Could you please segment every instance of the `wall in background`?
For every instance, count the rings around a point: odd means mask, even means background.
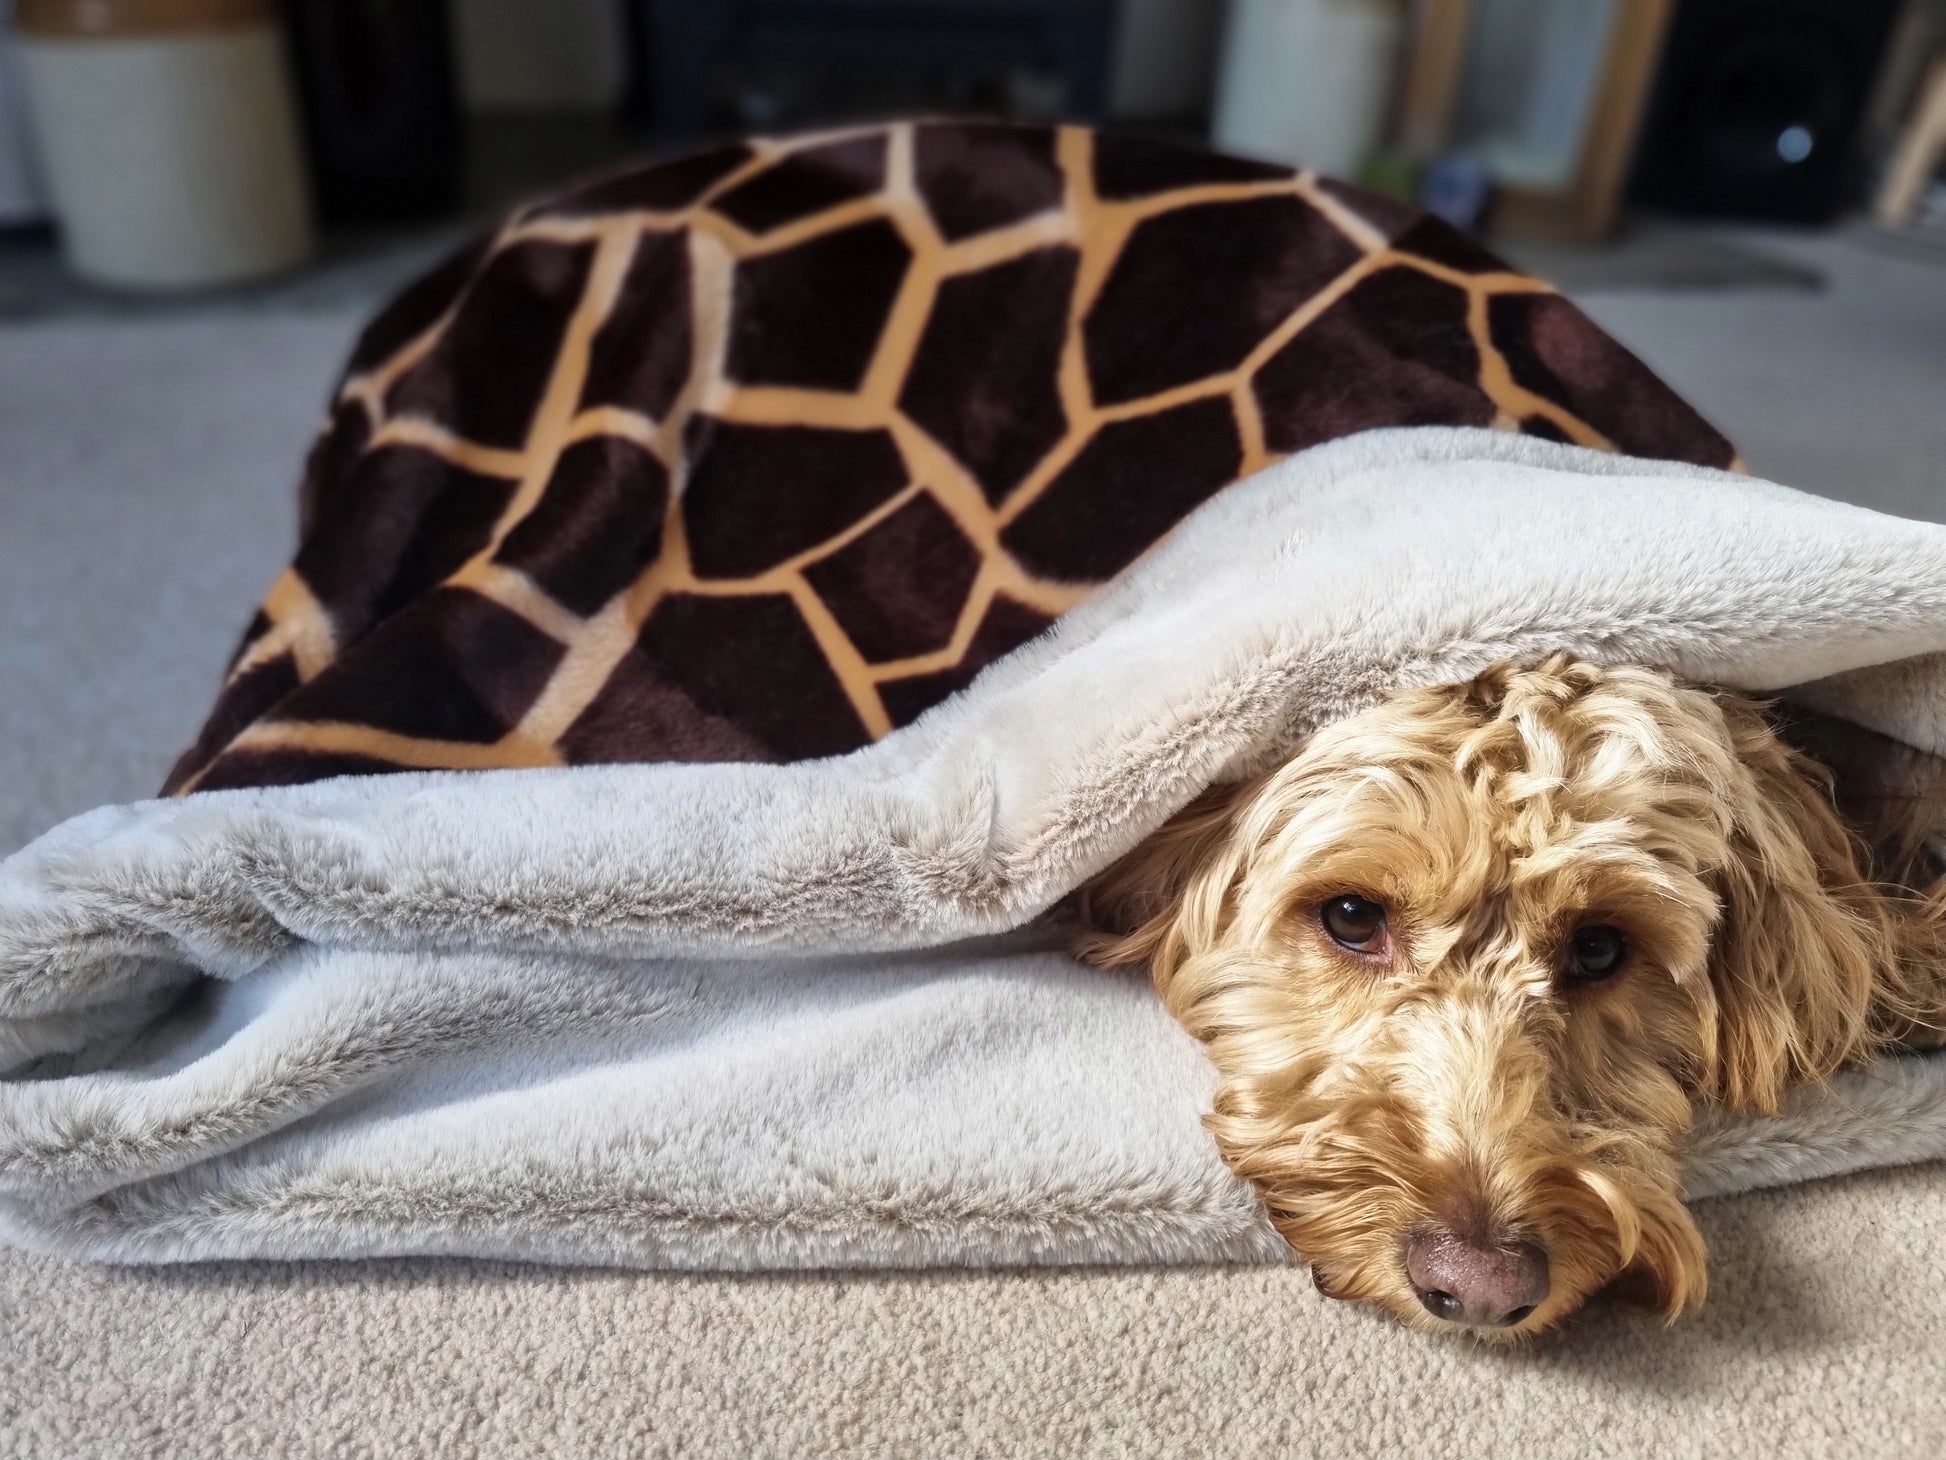
[[[1391,109],[1405,10],[1396,0],[1232,0],[1222,48],[1210,137],[1220,149],[1271,161],[1308,167],[1334,176],[1351,177],[1382,138]]]
[[[6,8],[0,4],[0,225],[29,222],[45,215],[45,204],[31,155],[25,105],[15,68],[10,31],[5,30]]]
[[[468,105],[476,110],[604,111],[616,104],[624,76],[624,47],[619,0],[453,0],[462,93]]]
[[[1109,114],[1122,119],[1180,118],[1200,115],[1210,103],[1218,39],[1224,7],[1220,0],[1122,0],[1110,89]]]
[[[1577,168],[1609,46],[1617,0],[1474,0],[1470,34],[1459,88],[1453,129],[1456,146],[1481,154],[1500,181],[1551,191],[1568,186]]]
[[[453,0],[463,95],[475,110],[603,111],[616,103],[625,73],[620,0]],[[1223,0],[1124,0],[1113,65],[1109,111],[1121,118],[1175,118],[1198,115],[1208,103]]]

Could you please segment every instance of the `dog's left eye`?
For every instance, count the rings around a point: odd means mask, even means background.
[[[1595,925],[1578,929],[1571,939],[1567,951],[1565,974],[1571,981],[1590,982],[1607,978],[1617,972],[1627,959],[1629,948],[1627,936],[1621,929],[1607,925]]]
[[[1386,940],[1386,912],[1381,904],[1357,895],[1343,894],[1326,900],[1319,908],[1320,923],[1329,936],[1340,945],[1355,952],[1375,954],[1384,952]]]

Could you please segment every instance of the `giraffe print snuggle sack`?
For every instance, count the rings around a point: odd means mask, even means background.
[[[1946,753],[1946,533],[1733,476],[1730,445],[1573,306],[1432,220],[1310,175],[1081,130],[923,123],[734,146],[615,175],[528,209],[397,299],[361,337],[305,476],[299,550],[245,636],[208,723],[157,801],[77,817],[0,865],[0,1236],[49,1251],[126,1261],[449,1253],[693,1267],[1073,1261],[1283,1260],[1285,1248],[1199,1128],[1211,1072],[1140,981],[1072,965],[1042,915],[1212,782],[1245,773],[1391,688],[1463,678],[1497,658],[1566,649],[1789,697],[1908,748]],[[1774,1120],[1708,1124],[1690,1152],[1695,1195],[1946,1155],[1946,1060],[1911,1057],[1861,1070]]]
[[[398,770],[660,761],[795,760],[849,752],[914,720],[1130,566],[1197,505],[1282,456],[1378,426],[1475,426],[1720,468],[1733,448],[1641,364],[1541,282],[1515,273],[1439,220],[1285,169],[1077,129],[923,123],[784,144],[747,143],[618,174],[530,208],[404,294],[360,338],[305,477],[301,548],[252,625],[203,736],[170,777],[174,793]]]

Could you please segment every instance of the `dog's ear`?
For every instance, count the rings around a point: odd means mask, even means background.
[[[1901,935],[1900,920],[1912,916],[1908,905],[1871,884],[1860,847],[1834,811],[1827,772],[1778,738],[1755,703],[1725,696],[1721,704],[1739,772],[1724,789],[1731,817],[1730,853],[1716,880],[1723,913],[1713,939],[1709,977],[1714,1012],[1712,1048],[1705,1050],[1703,1093],[1734,1109],[1773,1114],[1792,1085],[1820,1080],[1882,1043],[1879,1013],[1903,1001],[1909,940]]]
[[[1251,788],[1230,784],[1209,789],[1124,858],[1082,887],[1079,906],[1087,930],[1075,944],[1075,956],[1096,966],[1107,967],[1151,963],[1158,978],[1166,978],[1191,950],[1215,942],[1230,911],[1230,894],[1244,862],[1235,834],[1235,819]]]

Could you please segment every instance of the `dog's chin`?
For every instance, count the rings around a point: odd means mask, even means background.
[[[1273,1224],[1329,1296],[1379,1305],[1422,1332],[1471,1335],[1488,1343],[1516,1342],[1547,1331],[1610,1286],[1671,1321],[1701,1301],[1706,1279],[1706,1248],[1681,1198],[1677,1134],[1634,1119],[1607,1126],[1588,1119],[1548,1120],[1535,1108],[1454,1142],[1470,1155],[1429,1155],[1426,1115],[1387,1089],[1332,1087],[1325,1094],[1233,1077],[1221,1087],[1206,1122],[1227,1165],[1257,1191]],[[1408,1273],[1409,1248],[1428,1238],[1511,1252],[1536,1249],[1545,1257],[1545,1294],[1513,1323],[1463,1322],[1435,1315]]]
[[[1508,1230],[1536,1243],[1547,1253],[1549,1291],[1520,1322],[1502,1326],[1474,1326],[1446,1321],[1431,1314],[1407,1274],[1405,1251],[1411,1234],[1436,1224],[1432,1206],[1421,1193],[1404,1190],[1329,1186],[1299,1180],[1257,1185],[1279,1230],[1301,1261],[1309,1265],[1317,1290],[1326,1297],[1377,1304],[1414,1329],[1427,1333],[1466,1336],[1489,1344],[1517,1344],[1553,1329],[1595,1296],[1672,1321],[1702,1300],[1706,1278],[1705,1246],[1677,1193],[1656,1186],[1632,1192],[1606,1174],[1562,1171],[1532,1188],[1530,1198],[1506,1223]]]

